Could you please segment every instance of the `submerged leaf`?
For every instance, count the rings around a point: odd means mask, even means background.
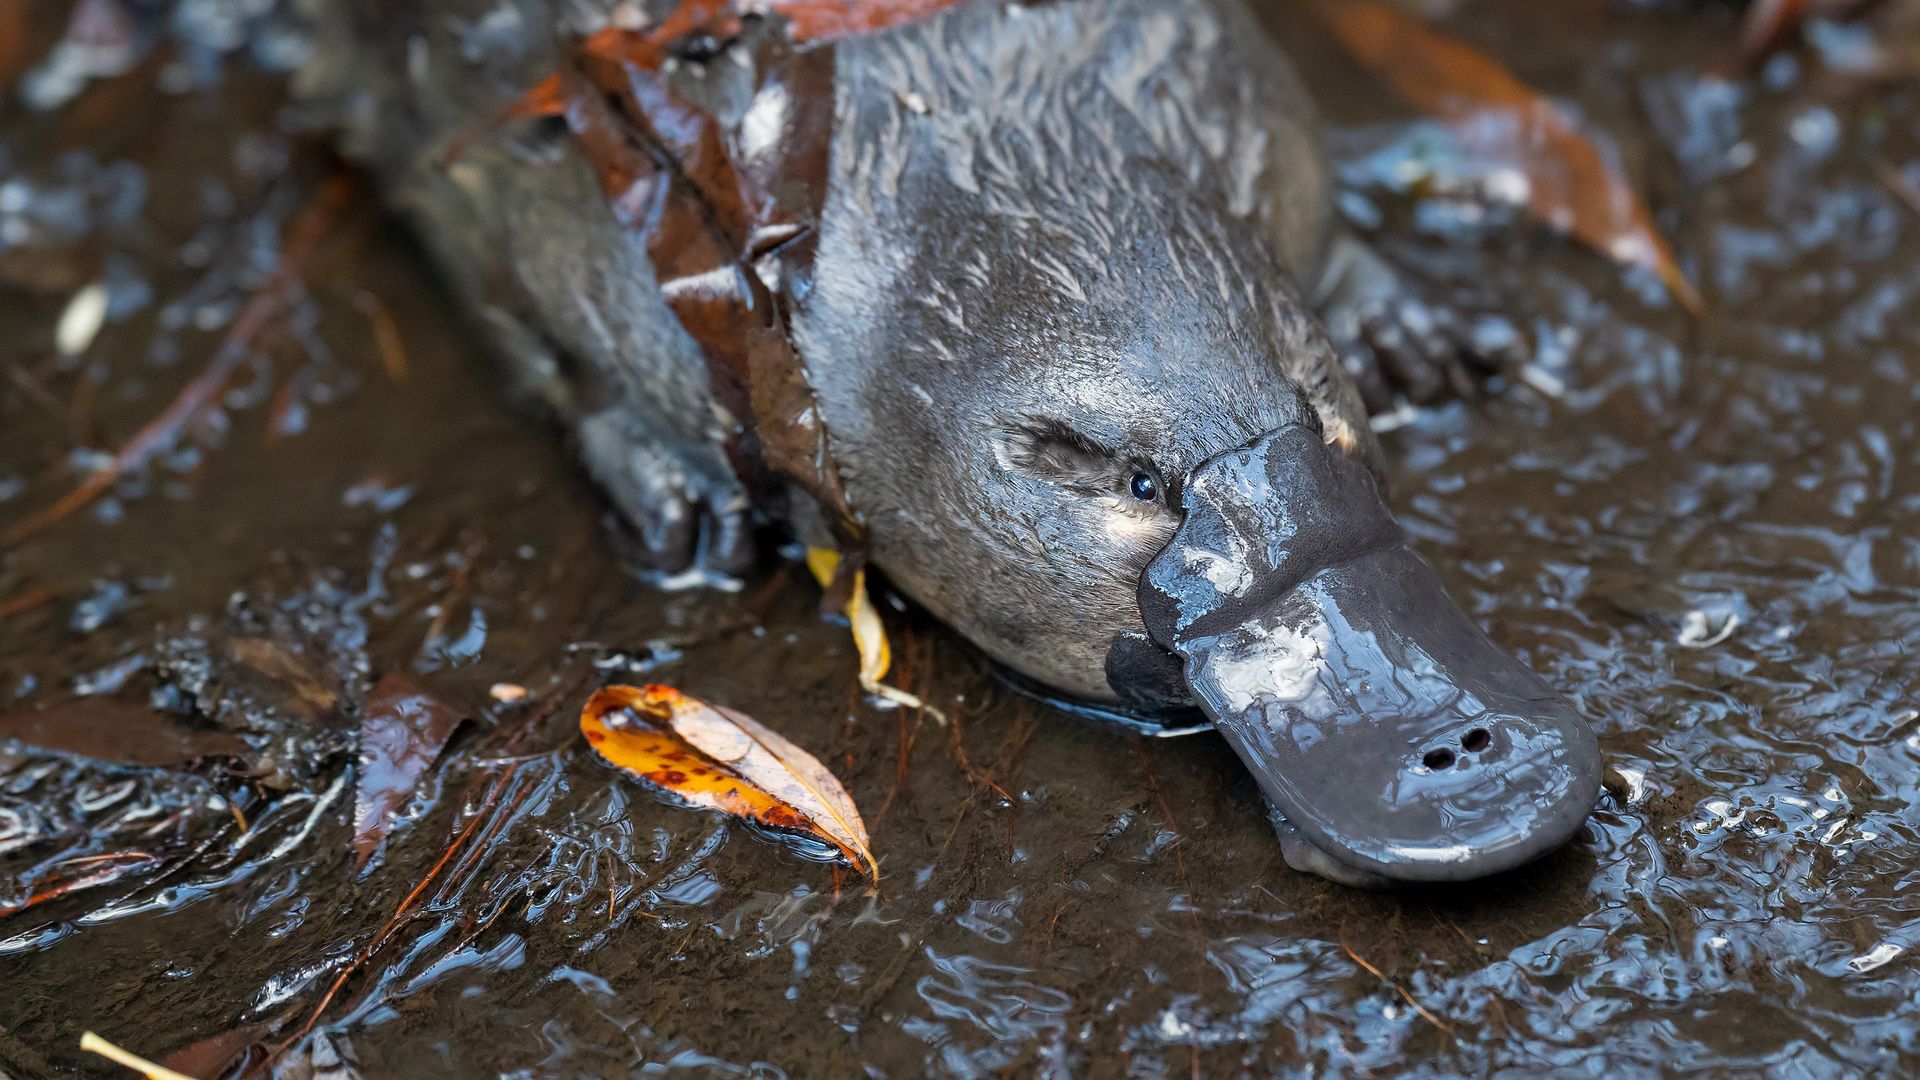
[[[172,715],[141,705],[109,698],[82,697],[42,710],[0,714],[0,739],[10,739],[44,749],[80,755],[109,763],[145,767],[174,767],[209,758],[250,758],[251,747],[231,732],[194,727]]]
[[[859,811],[840,781],[812,755],[746,715],[694,699],[663,685],[639,687],[615,685],[598,690],[583,707],[581,729],[590,744],[603,759],[695,805],[718,810],[777,828],[808,834],[831,844],[877,880],[879,873]]]
[[[1565,113],[1488,56],[1387,5],[1369,0],[1326,0],[1315,7],[1324,22],[1359,64],[1384,78],[1399,96],[1442,122],[1474,159],[1491,169],[1512,169],[1526,177],[1525,206],[1530,213],[1623,263],[1653,270],[1685,308],[1699,310],[1699,295],[1682,274],[1648,212],[1627,181]]]
[[[389,833],[397,810],[414,795],[420,779],[437,758],[465,716],[462,712],[417,684],[409,675],[391,671],[377,682],[361,713],[359,767],[356,786],[354,843],[357,867],[364,867]]]

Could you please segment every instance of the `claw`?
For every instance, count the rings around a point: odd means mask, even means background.
[[[1322,289],[1326,324],[1371,413],[1389,411],[1399,399],[1425,406],[1453,397],[1470,397],[1489,376],[1518,367],[1527,357],[1526,341],[1512,321],[1494,314],[1465,318],[1444,307],[1428,303],[1395,269],[1355,239],[1342,238],[1328,270],[1332,281]]]
[[[724,466],[707,467],[674,447],[650,442],[647,431],[622,412],[610,410],[582,420],[577,429],[583,457],[619,511],[639,536],[648,568],[672,578],[698,566],[732,577],[749,568],[755,556],[752,514],[748,498]]]

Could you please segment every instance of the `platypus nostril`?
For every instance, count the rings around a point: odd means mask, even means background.
[[[1429,769],[1438,771],[1450,767],[1456,760],[1453,752],[1445,747],[1432,750],[1426,753],[1423,758],[1423,764]]]
[[[1475,728],[1466,733],[1462,740],[1462,748],[1469,752],[1478,752],[1487,748],[1491,740],[1490,732],[1483,728]]]

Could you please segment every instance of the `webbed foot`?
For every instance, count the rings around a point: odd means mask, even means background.
[[[1344,234],[1335,239],[1316,299],[1327,328],[1371,413],[1387,411],[1402,399],[1418,406],[1470,395],[1490,376],[1517,366],[1525,356],[1525,342],[1511,322],[1499,316],[1469,317],[1427,301],[1403,275],[1357,238]]]
[[[1345,886],[1377,890],[1389,888],[1393,883],[1386,877],[1344,864],[1313,844],[1276,808],[1269,807],[1269,816],[1279,840],[1283,857],[1288,866],[1294,870],[1315,875]]]

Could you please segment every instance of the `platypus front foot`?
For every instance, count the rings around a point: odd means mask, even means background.
[[[1269,818],[1279,840],[1284,860],[1291,869],[1321,877],[1341,885],[1363,889],[1384,890],[1393,884],[1388,878],[1341,862],[1311,842],[1276,808],[1269,808]]]
[[[684,447],[676,440],[662,440],[659,430],[640,423],[628,412],[612,409],[583,418],[575,427],[582,457],[594,476],[639,537],[651,568],[670,577],[698,568],[734,577],[749,568],[755,557],[753,518],[749,496],[723,460],[703,447]]]
[[[1371,413],[1387,412],[1402,400],[1418,406],[1472,394],[1488,377],[1517,366],[1524,359],[1525,341],[1510,321],[1497,316],[1470,317],[1425,300],[1407,279],[1363,242],[1345,233],[1334,239],[1317,299],[1326,326]]]

